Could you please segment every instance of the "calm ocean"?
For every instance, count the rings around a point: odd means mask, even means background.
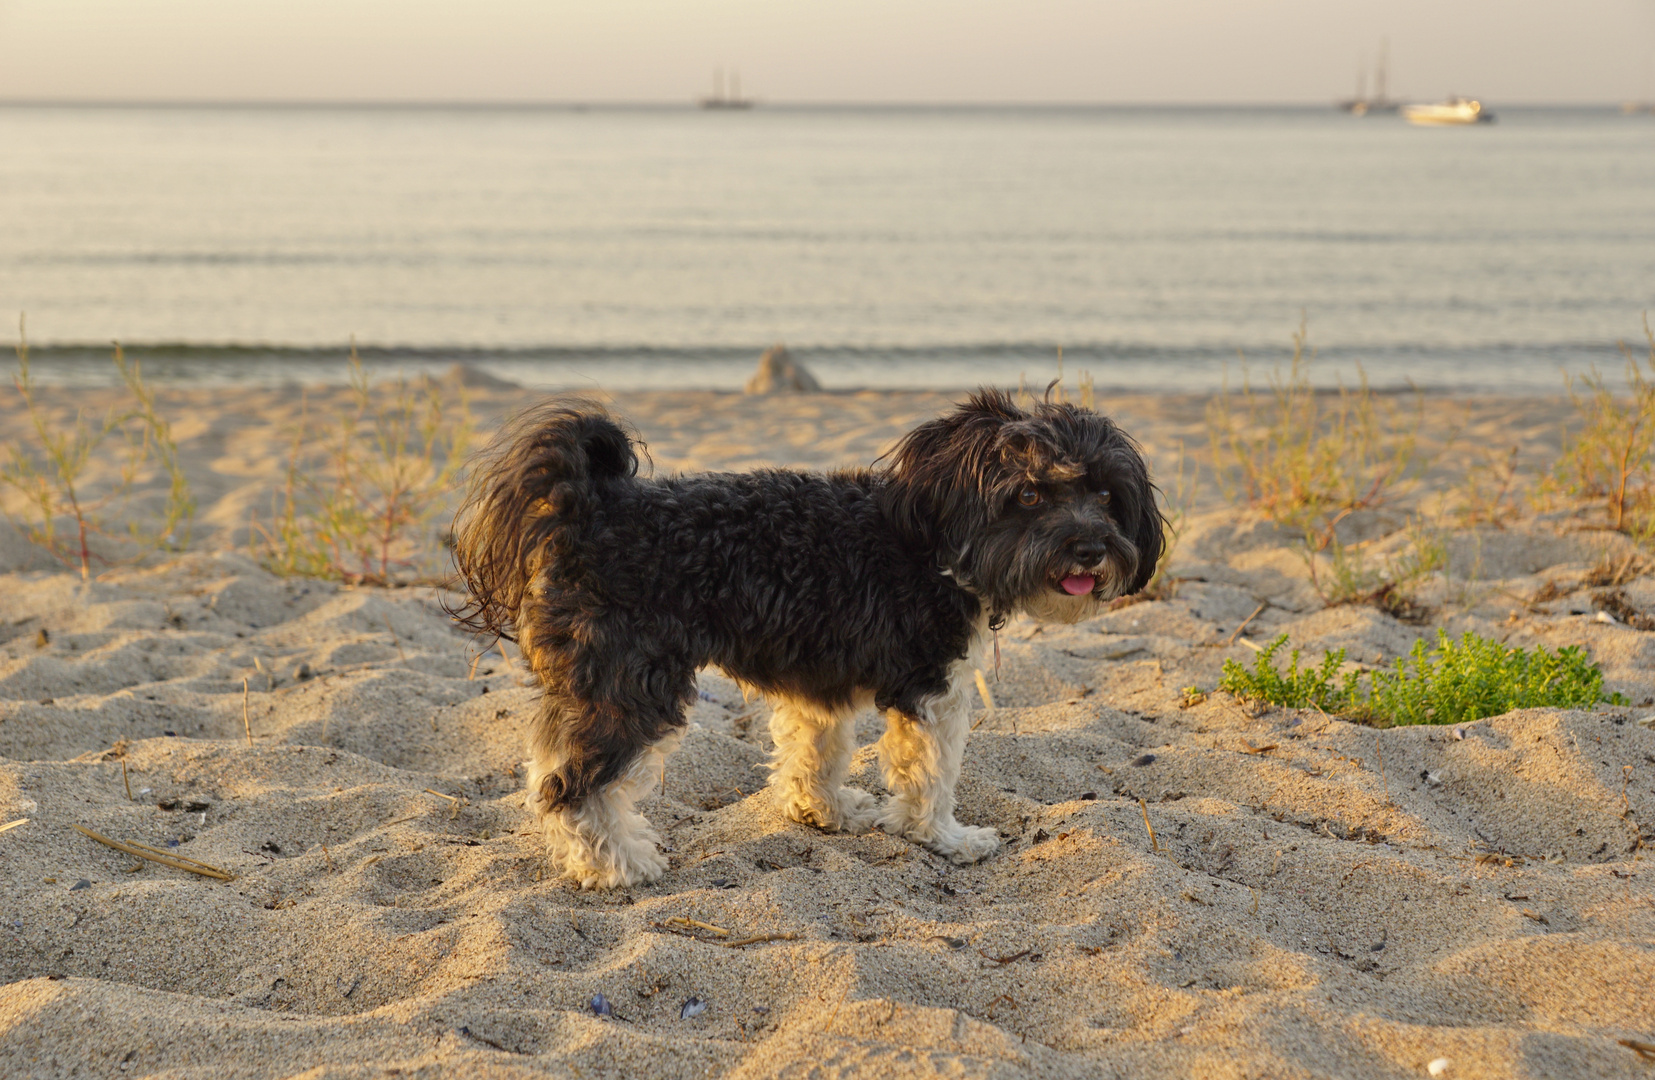
[[[951,387],[1049,378],[1062,345],[1068,370],[1090,369],[1100,387],[1196,389],[1215,386],[1241,353],[1257,371],[1282,358],[1303,313],[1323,381],[1349,377],[1359,361],[1375,384],[1554,392],[1561,368],[1619,370],[1618,340],[1642,347],[1641,315],[1655,306],[1655,119],[1604,110],[1500,108],[1495,125],[1418,130],[1393,117],[1353,118],[1331,109],[1057,108],[781,108],[719,113],[680,108],[118,108],[10,106],[0,118],[0,312],[24,313],[43,377],[102,378],[109,340],[126,342],[156,379],[266,382],[339,378],[352,335],[376,367],[443,369],[458,359],[536,386],[737,388],[766,344],[783,340],[831,387]]]

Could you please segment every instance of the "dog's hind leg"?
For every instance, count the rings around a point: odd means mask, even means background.
[[[616,779],[583,796],[554,805],[551,796],[569,772],[569,747],[560,744],[556,701],[546,701],[530,742],[531,759],[527,763],[527,804],[540,820],[551,860],[561,873],[587,889],[604,889],[644,884],[660,878],[668,868],[668,859],[660,849],[661,836],[635,808],[636,800],[659,781],[665,761],[683,739],[683,729],[674,729],[635,755]]]
[[[885,830],[908,838],[959,863],[975,862],[996,851],[1000,843],[994,829],[961,825],[954,818],[954,791],[960,775],[964,744],[969,728],[972,669],[969,664],[956,663],[950,673],[950,687],[943,695],[926,701],[921,715],[911,716],[895,709],[886,710],[886,730],[878,745],[885,781],[893,794],[878,819]]]
[[[791,820],[829,830],[856,832],[870,827],[877,812],[874,798],[865,792],[844,785],[855,744],[855,722],[853,709],[830,709],[811,701],[777,695],[770,697],[773,707],[770,726],[775,748],[771,763],[773,785],[784,815]]]

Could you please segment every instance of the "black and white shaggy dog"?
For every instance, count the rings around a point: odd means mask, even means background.
[[[550,402],[510,422],[478,460],[455,528],[456,560],[471,595],[458,617],[472,628],[514,640],[544,688],[529,743],[528,795],[561,872],[588,888],[653,881],[668,868],[657,834],[633,807],[681,738],[698,668],[711,663],[770,700],[773,784],[786,817],[829,830],[861,830],[875,823],[959,862],[977,861],[998,848],[995,830],[959,824],[953,814],[975,672],[992,629],[1018,611],[1049,621],[1075,622],[1148,583],[1162,549],[1162,521],[1146,466],[1132,439],[1104,416],[1071,405],[1041,404],[1024,411],[1003,393],[985,389],[947,414],[913,429],[875,468],[822,474],[777,470],[640,480],[633,438],[594,404]],[[890,798],[881,808],[870,794],[844,785],[854,747],[854,714],[870,704],[886,717],[879,753]]]

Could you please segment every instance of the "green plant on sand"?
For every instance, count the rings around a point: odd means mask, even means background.
[[[1408,657],[1368,673],[1352,670],[1340,675],[1346,650],[1327,651],[1318,667],[1300,669],[1298,649],[1293,651],[1285,674],[1277,669],[1273,658],[1289,639],[1284,633],[1259,652],[1252,672],[1230,659],[1225,662],[1219,688],[1241,699],[1285,707],[1312,708],[1379,725],[1454,724],[1532,707],[1583,708],[1602,703],[1627,704],[1619,694],[1604,694],[1602,672],[1578,647],[1568,646],[1555,653],[1538,646],[1531,652],[1468,632],[1456,642],[1439,629],[1436,646],[1428,649],[1424,639],[1416,641]]]
[[[112,359],[131,400],[127,405],[111,408],[101,419],[91,418],[86,409],[77,409],[72,424],[53,421],[34,381],[24,327],[21,321],[14,383],[29,418],[34,440],[7,445],[0,466],[0,484],[18,493],[6,506],[8,514],[27,538],[90,580],[94,563],[107,564],[135,559],[159,549],[187,546],[195,505],[183,473],[170,423],[158,413],[152,391],[143,381],[138,362],[128,362],[121,347],[115,344]],[[158,509],[145,489],[164,477],[168,490]],[[112,463],[113,475],[98,476],[94,464]]]
[[[428,378],[413,383],[401,378],[387,387],[371,387],[353,345],[350,356],[350,401],[333,415],[313,422],[307,408],[293,434],[285,485],[269,522],[252,521],[254,551],[269,569],[279,574],[334,578],[356,583],[397,584],[441,579],[430,553],[443,550],[428,528],[455,496],[456,479],[472,435],[472,419],[462,388]]]

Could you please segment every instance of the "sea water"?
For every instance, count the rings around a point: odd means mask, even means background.
[[[272,382],[342,379],[351,340],[374,369],[437,370],[459,361],[537,387],[737,388],[765,346],[784,341],[828,388],[1043,384],[1058,368],[1089,371],[1100,388],[1207,389],[1279,363],[1303,320],[1321,382],[1368,377],[1376,385],[1559,392],[1563,370],[1619,369],[1621,340],[1643,350],[1642,313],[1655,306],[1655,120],[1606,110],[1499,108],[1499,122],[1467,128],[1414,129],[1393,116],[1352,117],[1330,108],[759,108],[742,112],[662,108],[72,107],[0,106],[0,312],[23,313],[43,379],[105,378],[109,341],[120,340],[161,380]]]

